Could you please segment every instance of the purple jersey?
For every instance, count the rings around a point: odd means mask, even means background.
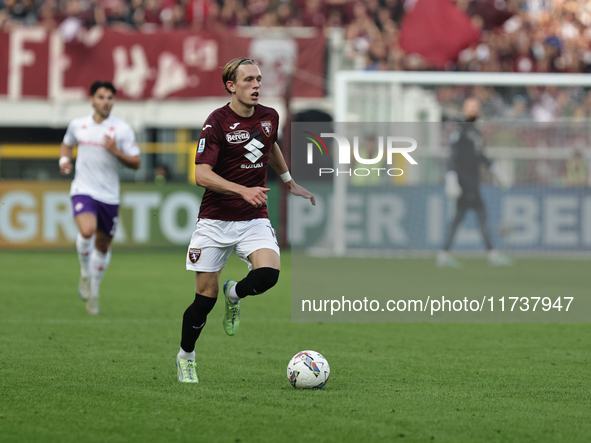
[[[270,152],[277,139],[278,113],[273,109],[259,104],[255,108],[254,114],[247,118],[239,116],[227,105],[214,111],[204,123],[195,158],[195,164],[205,163],[212,166],[214,172],[226,180],[248,187],[266,187],[267,169]],[[242,221],[260,218],[269,218],[266,205],[256,208],[239,196],[222,194],[206,189],[200,208],[199,217],[227,221]]]

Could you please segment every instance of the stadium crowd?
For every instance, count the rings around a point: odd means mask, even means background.
[[[344,56],[347,68],[362,70],[433,70],[491,72],[591,72],[591,2],[584,0],[455,0],[456,5],[468,15],[473,26],[481,31],[479,41],[461,52],[456,60],[441,66],[433,65],[418,54],[406,54],[399,44],[400,29],[406,15],[419,0],[0,0],[0,29],[9,29],[16,26],[34,25],[61,30],[64,36],[73,36],[82,27],[103,26],[126,31],[153,32],[159,29],[225,30],[241,26],[266,27],[315,27],[324,31],[333,28],[342,29],[345,39]],[[507,118],[518,121],[548,122],[563,118],[591,121],[591,93],[579,88],[523,88],[502,94],[497,90],[482,87],[473,91],[483,102],[483,116]],[[449,103],[444,109],[451,119],[455,118],[466,91],[450,88],[439,88],[438,101]]]
[[[357,69],[380,70],[425,70],[436,69],[495,72],[591,72],[591,3],[585,0],[456,0],[457,6],[469,16],[474,27],[481,31],[480,42],[463,51],[456,62],[437,68],[418,56],[404,53],[398,44],[400,26],[408,9],[419,0],[74,0],[0,0],[0,30],[22,25],[40,25],[51,29],[61,26],[71,26],[74,20],[86,27],[97,25],[129,30],[152,31],[156,29],[225,29],[240,26],[304,26],[324,29],[334,27],[343,28],[348,46],[348,55]]]

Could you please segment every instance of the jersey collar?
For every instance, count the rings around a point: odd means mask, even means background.
[[[232,114],[232,116],[243,121],[248,121],[256,119],[256,117],[258,113],[258,109],[259,109],[258,105],[255,105],[255,108],[253,114],[249,117],[245,117],[241,116],[234,111],[229,105],[231,104],[228,102],[225,107],[226,107],[228,111]],[[111,116],[110,114],[109,119]]]
[[[94,120],[94,110],[90,115],[89,117],[93,124],[98,125],[108,124],[112,124],[113,118],[113,114],[112,111],[106,119],[102,121],[104,122],[98,123]]]

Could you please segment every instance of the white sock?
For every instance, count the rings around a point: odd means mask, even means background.
[[[236,292],[236,288],[237,284],[234,284],[230,289],[229,291],[228,298],[231,303],[235,304],[239,302],[240,300]]]
[[[79,232],[76,238],[76,248],[80,264],[81,275],[84,277],[90,276],[90,270],[89,266],[91,254],[92,250],[93,250],[94,236],[87,238],[83,237]]]
[[[451,258],[449,252],[442,250],[438,252],[437,255],[436,259],[438,263],[443,263]]]
[[[178,354],[178,358],[188,361],[191,360],[191,361],[195,361],[195,359],[196,355],[194,350],[190,353],[188,353],[181,348],[183,347],[181,347]]]
[[[99,289],[102,279],[110,261],[111,255],[110,248],[106,254],[96,249],[94,249],[91,255],[90,262],[91,288],[91,295],[96,296],[99,294]]]

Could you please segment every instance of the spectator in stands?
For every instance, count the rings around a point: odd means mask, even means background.
[[[372,41],[377,41],[380,37],[380,30],[369,15],[366,6],[362,3],[358,2],[354,4],[353,21],[346,26],[345,33],[345,37],[348,43],[347,50],[347,57],[353,61],[354,65],[357,69],[362,69],[367,67],[368,63],[371,59],[367,59],[367,54]]]
[[[388,66],[388,47],[381,36],[371,41],[368,50],[368,55],[369,63],[365,70],[381,70],[379,71],[387,70]]]
[[[133,19],[128,3],[123,0],[108,0],[103,2],[102,2],[97,12],[97,22],[113,28],[124,30],[128,30],[135,27]]]
[[[46,1],[40,6],[39,10],[38,21],[38,25],[43,27],[49,30],[53,30],[58,27],[58,23],[57,16],[59,11],[56,3],[52,1]],[[2,27],[2,10],[0,10],[0,29],[4,28]]]
[[[95,15],[97,7],[90,3],[84,3],[80,0],[67,0],[63,6],[63,9],[55,18],[56,23],[59,23],[59,28],[63,38],[67,42],[74,40],[78,35],[79,31],[83,28],[88,28],[95,25],[97,23]],[[103,10],[101,8],[98,15],[104,20]]]
[[[522,95],[514,95],[512,102],[512,107],[508,110],[506,115],[508,120],[513,121],[531,121],[531,117],[528,112],[527,101]]]
[[[583,101],[578,105],[573,114],[574,121],[591,121],[591,91],[588,91]]]
[[[144,0],[144,19],[143,17],[144,25],[144,29],[148,28],[157,29],[162,25],[161,15],[162,11],[162,6],[160,0]]]
[[[249,16],[249,24],[253,26],[258,26],[258,23],[269,10],[270,4],[270,0],[246,0],[246,8],[248,12]],[[311,0],[314,1],[319,1],[317,0]]]
[[[180,4],[176,3],[172,3],[164,7],[162,11],[160,16],[162,21],[162,25],[163,29],[171,30],[172,29],[179,29],[183,28],[187,26],[185,19],[185,13],[184,9]]]
[[[294,13],[289,3],[281,3],[277,8],[276,14],[277,18],[277,26],[288,26],[301,25],[301,22],[295,20]]]
[[[35,25],[37,22],[37,16],[38,14],[37,7],[32,0],[4,0],[3,4],[0,8],[0,27],[6,28],[23,25]]]
[[[248,17],[248,13],[240,0],[224,0],[220,14],[220,20],[222,24],[230,28],[234,28],[237,26],[245,25]]]
[[[186,4],[185,15],[187,24],[195,31],[206,29],[211,29],[224,28],[224,25],[221,19],[221,8],[215,0],[186,0]]]
[[[589,182],[589,178],[587,166],[580,151],[575,151],[574,156],[566,161],[566,165],[565,184],[568,186],[587,186]]]
[[[550,88],[538,93],[536,88],[530,88],[530,92],[531,90],[535,96],[534,103],[532,107],[532,115],[535,122],[550,122],[555,121],[558,115],[558,110],[559,110],[557,102],[555,98],[555,88]]]
[[[305,2],[305,6],[302,15],[302,25],[312,27],[321,28],[324,26],[326,19],[325,13],[323,9],[321,0],[310,0]]]

